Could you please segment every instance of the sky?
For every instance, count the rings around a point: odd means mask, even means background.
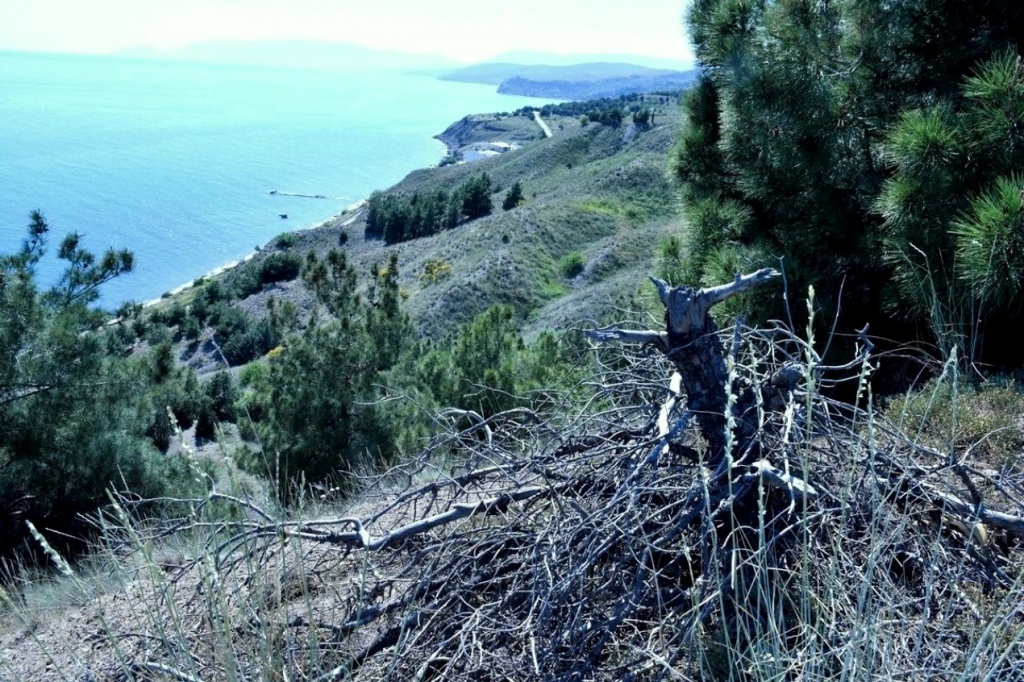
[[[460,62],[480,61],[509,50],[531,50],[563,54],[596,52],[634,54],[690,61],[693,54],[684,33],[682,18],[685,0],[0,0],[0,50],[101,54],[139,48],[169,50],[208,40],[328,40],[412,53],[438,55]]]

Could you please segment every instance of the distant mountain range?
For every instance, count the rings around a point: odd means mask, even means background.
[[[513,51],[499,54],[486,60],[487,63],[508,63],[524,65],[570,66],[587,63],[614,63],[634,65],[654,69],[685,71],[693,69],[695,65],[691,62],[677,59],[622,53],[587,53],[561,54],[532,51]]]
[[[137,48],[118,51],[118,56],[227,64],[295,68],[322,68],[347,70],[384,68],[422,72],[438,75],[477,68],[439,55],[426,55],[379,49],[348,43],[325,41],[300,40],[248,41],[215,40],[195,43],[175,49]],[[524,66],[561,67],[600,64],[631,65],[630,69],[644,69],[683,71],[690,69],[692,65],[682,61],[648,56],[606,53],[582,54],[564,54],[530,51],[514,51],[500,54],[486,60],[483,66],[489,69],[495,65],[505,64],[514,67],[506,78],[489,84],[498,84],[508,78],[524,76],[519,70]]]
[[[653,68],[620,62],[595,62],[569,65],[530,65],[507,63],[484,63],[458,69],[440,76],[442,80],[498,85],[498,92],[505,94],[572,100],[581,100],[637,93],[679,90],[689,86],[696,78],[699,71],[692,69],[685,71]]]
[[[679,90],[692,82],[697,74],[684,62],[652,57],[610,54],[566,55],[526,51],[505,53],[488,62],[468,66],[437,55],[421,55],[377,49],[352,44],[321,41],[285,40],[281,41],[206,41],[171,50],[144,49],[124,50],[117,54],[128,57],[260,67],[318,69],[337,71],[402,71],[454,81],[498,86],[500,93],[568,100],[577,100],[644,92]]]
[[[366,70],[430,70],[441,72],[459,67],[459,63],[437,55],[421,55],[377,49],[351,44],[323,41],[284,40],[280,41],[210,41],[195,43],[181,48],[166,50],[143,48],[120,51],[119,55],[128,57],[260,67],[318,69],[341,71]]]
[[[636,76],[649,78],[681,73],[673,70],[650,68],[627,63],[604,62],[588,63],[575,63],[571,65],[531,65],[525,64],[488,62],[457,69],[440,77],[444,80],[499,85],[509,80],[518,78],[533,81],[595,81],[616,78],[626,78]]]

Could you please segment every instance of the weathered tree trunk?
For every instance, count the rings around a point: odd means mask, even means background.
[[[709,464],[715,468],[729,455],[741,453],[751,444],[758,430],[755,387],[745,384],[730,385],[725,353],[710,311],[713,306],[778,277],[779,273],[773,269],[763,269],[749,275],[738,275],[733,283],[705,289],[695,289],[686,286],[672,287],[660,279],[652,278],[666,311],[666,332],[634,332],[618,330],[599,330],[589,333],[592,339],[602,341],[653,342],[676,367],[686,393],[688,408],[694,412],[700,431],[709,444]],[[730,395],[729,390],[733,392],[731,413],[733,424],[732,434],[728,433]]]

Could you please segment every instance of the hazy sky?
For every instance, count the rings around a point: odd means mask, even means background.
[[[444,56],[462,61],[476,61],[507,50],[536,50],[561,53],[586,52],[631,53],[687,60],[692,58],[681,21],[685,0],[0,0],[0,49],[84,53],[105,53],[136,47],[174,48],[205,40],[252,40],[307,39],[351,42],[373,47]]]

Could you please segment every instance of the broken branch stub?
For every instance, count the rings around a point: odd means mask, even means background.
[[[687,286],[672,287],[662,280],[651,277],[666,311],[666,332],[643,332],[607,329],[593,331],[589,335],[594,341],[651,342],[678,368],[687,397],[689,409],[695,413],[699,427],[710,448],[709,464],[714,467],[724,459],[728,450],[743,451],[757,433],[754,386],[738,385],[730,387],[734,394],[732,412],[735,428],[731,438],[727,431],[727,418],[729,378],[725,355],[716,325],[709,314],[712,307],[779,277],[780,273],[769,267],[747,275],[738,274],[732,283],[698,290]]]

